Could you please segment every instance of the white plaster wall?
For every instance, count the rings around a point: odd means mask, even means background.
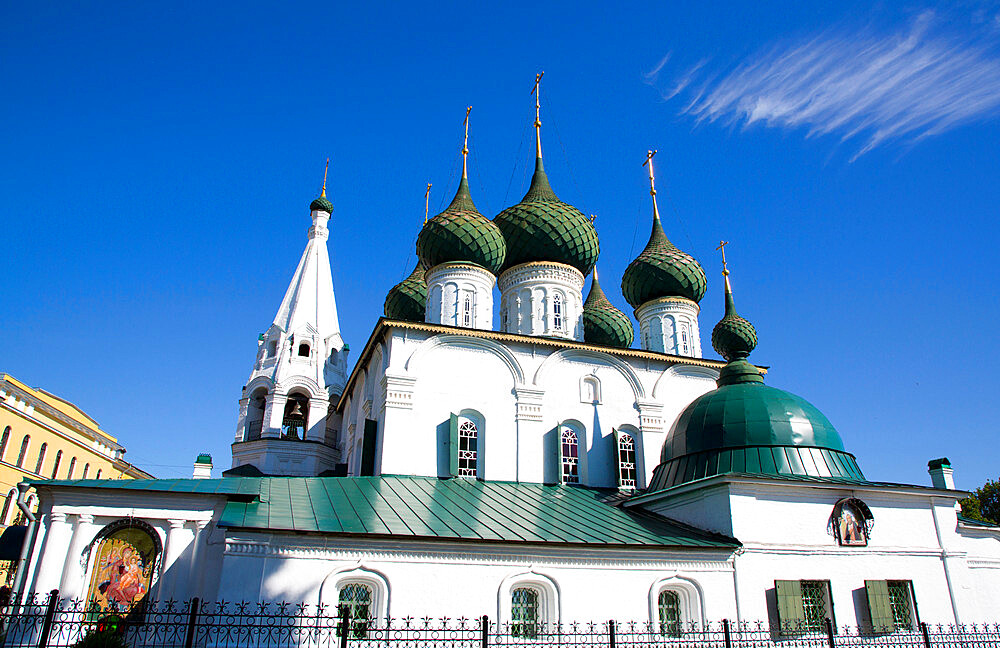
[[[428,296],[425,321],[438,324],[487,330],[493,330],[493,289],[496,284],[496,277],[487,270],[478,266],[462,263],[444,263],[431,268],[426,274],[428,289]],[[470,304],[469,321],[465,321],[465,302],[467,298]]]
[[[503,273],[498,280],[501,292],[500,315],[500,327],[502,331],[530,335],[542,335],[567,338],[579,341],[583,340],[583,302],[582,291],[585,277],[576,269],[564,264],[549,262],[533,262],[514,266]],[[557,298],[560,302],[560,316],[556,316],[554,305]]]
[[[635,311],[635,315],[640,325],[640,345],[646,350],[697,358],[702,357],[699,325],[698,324],[699,307],[696,303],[686,299],[669,297],[650,301],[639,306]]]

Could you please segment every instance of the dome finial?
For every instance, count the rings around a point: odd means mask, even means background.
[[[535,97],[535,108],[536,116],[534,124],[536,135],[536,157],[541,160],[542,156],[540,135],[540,129],[541,125],[540,116],[540,82],[544,74],[544,71],[536,74],[535,83],[531,92]]]
[[[329,157],[327,157],[325,166],[323,182],[321,192],[321,197],[326,197],[326,189],[327,179],[329,164]]]
[[[714,328],[712,334],[712,347],[729,362],[720,375],[719,384],[731,384],[737,382],[762,382],[759,372],[745,360],[757,345],[757,335],[755,329],[751,323],[736,313],[729,277],[729,273],[725,257],[725,247],[730,242],[722,240],[716,249],[721,251],[723,259],[723,274],[725,278],[725,315]]]
[[[425,215],[424,224],[426,225],[429,216],[429,198],[430,190],[432,186],[432,183],[427,183],[425,194]]]
[[[469,117],[471,110],[471,106],[467,106],[466,115],[464,121],[464,139],[462,152],[463,158],[463,168],[462,177],[467,179],[467,166],[468,144]]]
[[[652,160],[658,150],[648,150],[646,159],[643,164],[643,166],[648,166],[650,186],[650,194],[652,198],[654,214],[655,219],[659,220],[658,209],[656,199],[655,181]]]
[[[326,188],[329,165],[329,157],[327,157],[322,186],[321,191],[321,195],[310,203],[310,212],[323,211],[332,214],[333,207],[331,202],[326,198]]]

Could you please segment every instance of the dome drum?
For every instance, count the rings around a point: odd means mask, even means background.
[[[643,303],[634,311],[636,319],[639,323],[642,348],[649,351],[696,358],[702,358],[702,352],[698,319],[700,308],[696,302],[682,297],[664,297]]]
[[[426,272],[427,296],[425,322],[486,330],[493,330],[493,289],[496,284],[496,277],[487,269],[475,264],[458,262],[446,262],[435,266]]]
[[[503,272],[498,281],[501,293],[500,316],[500,329],[505,332],[527,335],[542,335],[583,341],[583,305],[582,290],[585,282],[584,275],[576,268],[565,264],[552,262],[530,262],[515,266]]]

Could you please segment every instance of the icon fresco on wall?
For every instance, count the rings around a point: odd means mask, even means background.
[[[874,520],[869,508],[860,500],[856,498],[846,498],[836,503],[831,519],[832,530],[840,545],[845,546],[867,546]]]
[[[145,598],[150,589],[159,545],[145,529],[130,525],[113,531],[98,540],[92,562],[92,569],[88,595],[89,606],[96,611],[113,611],[130,609]]]

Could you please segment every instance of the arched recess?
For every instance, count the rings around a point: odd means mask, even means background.
[[[630,424],[626,424],[618,426],[618,431],[630,436],[633,442],[635,460],[636,480],[635,488],[640,489],[645,488],[647,479],[646,474],[645,457],[644,438],[638,427]],[[617,461],[619,457],[616,447],[615,460]]]
[[[607,353],[585,349],[561,349],[551,355],[542,362],[534,375],[533,384],[540,388],[546,374],[557,364],[562,361],[575,360],[585,360],[596,361],[616,370],[622,375],[632,388],[636,400],[645,399],[645,391],[635,371],[625,362]]]
[[[157,574],[162,553],[162,543],[158,531],[142,520],[128,518],[118,520],[103,527],[83,551],[81,562],[87,566],[87,601],[102,610],[130,607],[142,600],[149,593]]]
[[[518,361],[506,347],[492,340],[462,336],[445,334],[435,336],[422,343],[407,359],[405,367],[406,372],[411,374],[416,373],[421,364],[425,362],[430,352],[439,347],[452,347],[484,350],[496,356],[506,365],[514,380],[516,388],[524,385],[524,373]]]
[[[582,485],[589,485],[588,474],[587,450],[590,444],[587,434],[587,429],[580,421],[573,419],[568,419],[561,422],[558,428],[557,441],[560,445],[557,457],[559,463],[556,474],[560,479],[560,483],[573,483],[563,479],[563,464],[566,460],[563,439],[563,431],[570,431],[576,435],[577,443],[577,467],[578,483]]]
[[[274,386],[274,393],[280,395],[286,395],[297,388],[303,390],[308,396],[318,399],[327,399],[328,395],[315,381],[303,376],[292,375],[287,377]]]
[[[659,610],[658,606],[660,593],[664,591],[672,591],[678,595],[680,606],[680,621],[682,628],[689,629],[693,626],[704,626],[706,622],[704,603],[704,593],[700,584],[695,580],[676,574],[655,580],[650,588],[648,597],[649,605],[649,617],[653,628],[660,629]]]
[[[538,618],[541,623],[550,628],[556,627],[562,617],[560,589],[553,578],[533,570],[511,574],[503,579],[498,589],[497,610],[497,617],[500,623],[510,623],[512,618],[512,596],[514,591],[519,588],[529,588],[537,590],[541,596],[539,600],[540,606]]]
[[[485,418],[479,411],[466,408],[458,412],[458,427],[460,442],[459,470],[461,475],[463,464],[461,453],[465,449],[462,445],[463,427],[463,422],[470,422],[475,430],[474,457],[475,474],[466,476],[478,478],[484,478],[485,462],[486,433]]]
[[[676,364],[663,371],[657,379],[653,389],[652,396],[655,399],[662,397],[661,386],[664,382],[676,377],[681,377],[710,380],[714,382],[719,376],[719,371],[715,369],[696,365]]]
[[[337,608],[341,590],[346,586],[353,583],[360,583],[370,587],[373,595],[372,604],[372,620],[383,622],[390,617],[390,599],[391,592],[388,579],[381,573],[359,562],[330,572],[321,583],[318,594],[318,603],[332,616],[337,614]]]

